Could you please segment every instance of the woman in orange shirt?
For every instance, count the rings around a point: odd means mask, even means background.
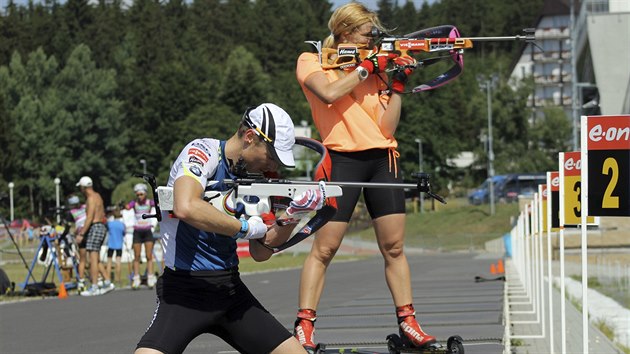
[[[318,176],[326,175],[331,181],[358,182],[401,183],[402,178],[397,169],[397,142],[394,136],[401,115],[401,96],[411,68],[395,73],[391,85],[387,85],[387,77],[383,72],[390,60],[399,65],[414,65],[416,60],[407,56],[392,58],[386,55],[370,55],[358,65],[345,63],[333,69],[325,69],[321,66],[334,67],[335,55],[331,55],[329,62],[325,62],[329,57],[311,53],[301,53],[297,63],[296,76],[310,105],[314,122],[329,153],[331,163],[318,171]],[[423,332],[415,318],[409,266],[403,250],[405,217],[404,190],[388,188],[364,188],[363,192],[366,205],[372,219],[379,247],[384,259],[386,281],[392,295],[402,339],[409,344],[420,347],[434,343],[436,338]],[[310,253],[305,261],[301,277],[298,311],[294,334],[307,350],[315,350],[313,334],[317,306],[323,290],[326,270],[340,245],[361,192],[361,188],[344,188],[343,196],[337,198],[338,211],[333,219],[319,230]],[[327,24],[332,34],[324,41],[323,48],[339,49],[339,44],[354,44],[360,49],[370,49],[373,27],[385,31],[376,14],[360,3],[352,2],[336,9]]]

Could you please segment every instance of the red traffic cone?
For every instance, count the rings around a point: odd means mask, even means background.
[[[502,259],[499,259],[497,265],[497,271],[500,275],[501,274],[505,273],[503,261]]]
[[[492,263],[490,267],[490,273],[494,275],[494,274],[498,274],[497,273],[496,267],[494,263]]]

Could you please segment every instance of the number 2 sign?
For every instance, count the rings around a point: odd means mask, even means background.
[[[630,216],[630,115],[620,115],[618,116],[582,116],[581,124],[582,134],[581,144],[582,162],[582,187],[587,200],[587,216]]]

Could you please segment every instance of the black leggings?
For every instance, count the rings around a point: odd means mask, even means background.
[[[395,166],[399,166],[399,161],[390,160],[389,151],[384,149],[372,149],[358,152],[338,152],[329,150],[331,161],[331,169],[330,174],[332,182],[345,182],[402,183],[401,170],[396,177]],[[363,188],[364,197],[367,209],[372,219],[387,215],[405,213],[405,195],[403,189],[393,188]],[[358,201],[362,188],[347,187],[343,187],[343,195],[336,198],[338,210],[332,221],[349,222]]]
[[[156,283],[157,306],[149,327],[137,346],[154,349],[170,354],[183,352],[188,344],[197,336],[204,333],[211,333],[220,337],[241,353],[265,353],[270,352],[290,337],[291,333],[270,314],[255,298],[241,280],[238,271],[212,271],[194,272],[174,271],[167,267]]]

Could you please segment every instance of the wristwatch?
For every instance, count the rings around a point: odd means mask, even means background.
[[[364,81],[368,76],[369,74],[367,69],[361,66],[357,66],[357,67],[355,70],[358,72],[360,81]]]

